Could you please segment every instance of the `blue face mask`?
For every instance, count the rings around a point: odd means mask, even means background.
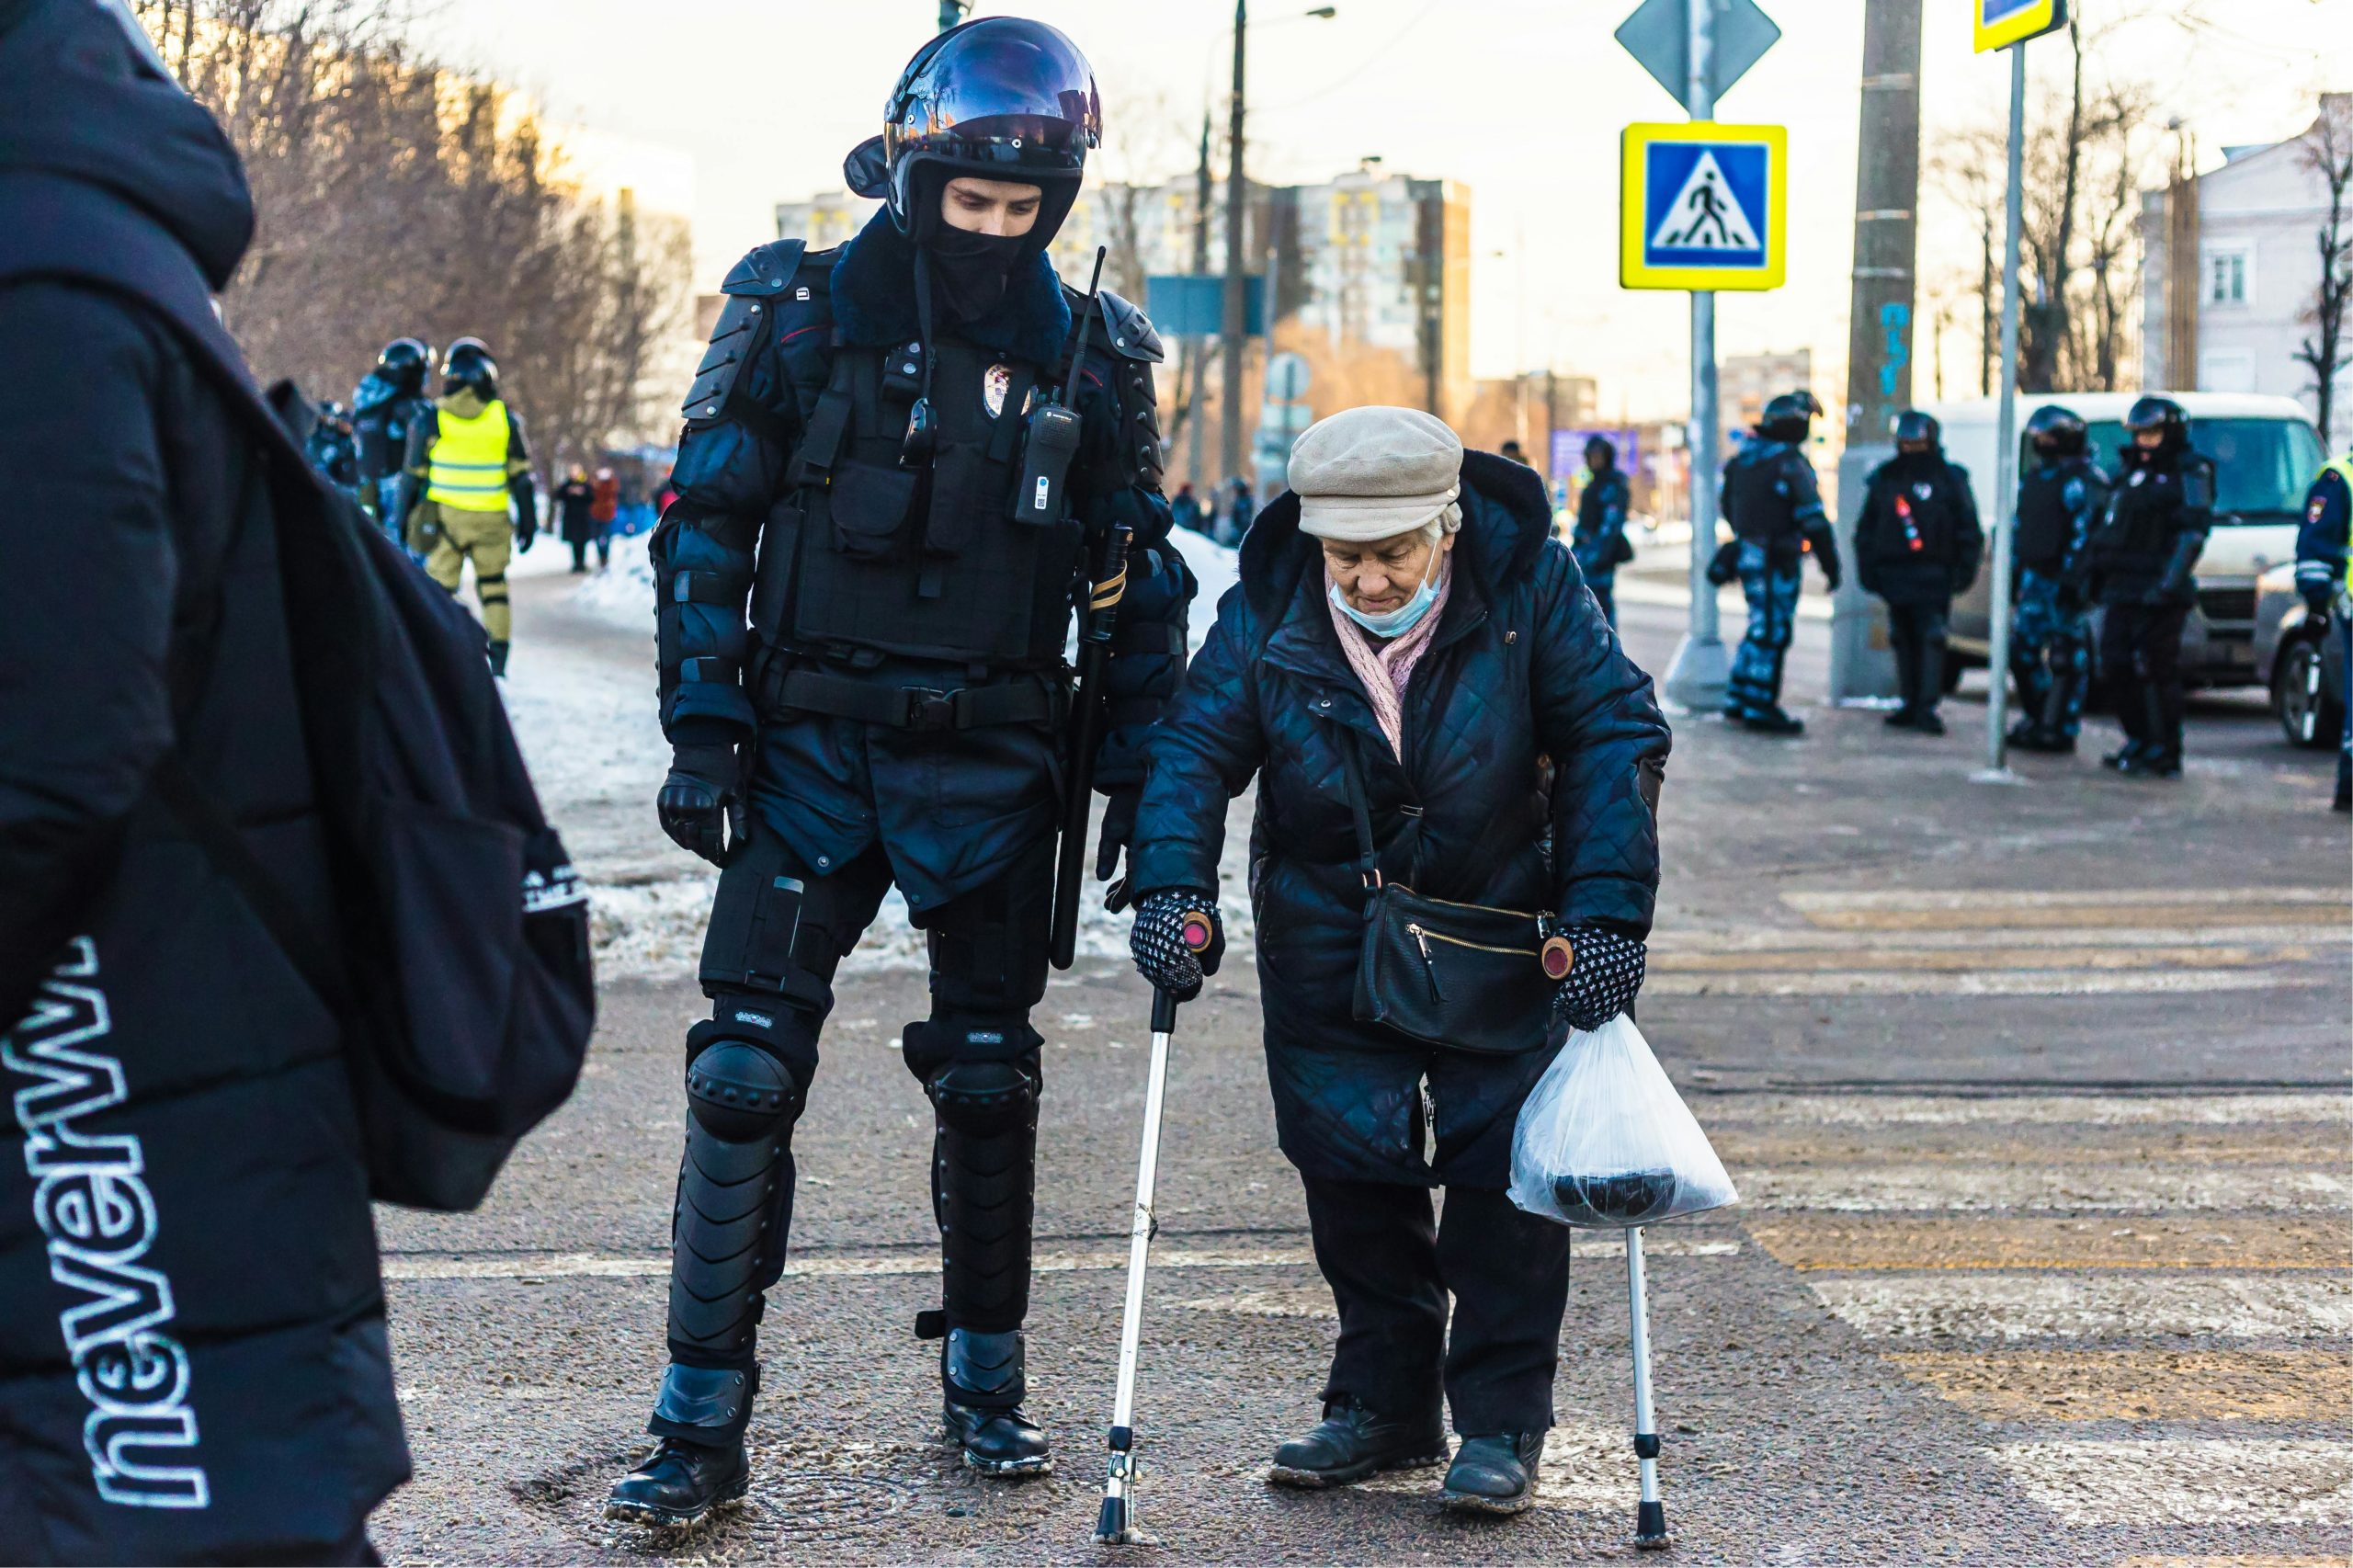
[[[1344,615],[1376,637],[1392,640],[1411,631],[1427,613],[1438,598],[1437,579],[1444,551],[1433,550],[1433,558],[1427,574],[1406,604],[1394,610],[1374,613],[1362,612],[1348,605],[1337,582],[1329,585],[1328,592],[1332,602]]]

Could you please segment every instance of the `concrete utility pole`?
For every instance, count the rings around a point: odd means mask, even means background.
[[[1833,598],[1829,692],[1832,702],[1894,694],[1897,683],[1881,604],[1862,589],[1855,564],[1854,529],[1861,513],[1869,472],[1893,453],[1889,421],[1913,400],[1922,9],[1920,0],[1868,0],[1862,63],[1859,166],[1855,214],[1845,449],[1837,473],[1837,534],[1845,575]]]
[[[1243,472],[1244,359],[1246,344],[1246,278],[1245,271],[1245,243],[1248,205],[1245,172],[1245,139],[1246,0],[1235,0],[1229,130],[1230,139],[1225,217],[1225,267],[1222,329],[1222,340],[1221,461],[1223,479],[1232,479]]]
[[[1691,529],[1689,574],[1690,608],[1688,631],[1674,657],[1665,686],[1666,697],[1690,712],[1708,712],[1722,708],[1728,683],[1729,659],[1721,639],[1716,588],[1706,574],[1715,551],[1715,525],[1718,508],[1717,453],[1721,438],[1712,290],[1695,290],[1690,293],[1691,407],[1688,436]],[[1714,110],[1712,57],[1716,0],[1694,0],[1687,6],[1688,35],[1685,102],[1692,120],[1711,120]]]
[[[1186,357],[1188,372],[1188,477],[1198,488],[1203,487],[1203,389],[1207,369],[1207,338],[1196,333],[1187,339]],[[1197,205],[1192,254],[1192,273],[1199,278],[1209,276],[1209,228],[1212,192],[1211,161],[1211,119],[1205,105],[1201,124],[1197,171]],[[1204,504],[1214,508],[1215,497],[1213,492],[1205,495]]]

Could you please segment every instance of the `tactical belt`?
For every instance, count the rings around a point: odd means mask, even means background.
[[[783,708],[918,732],[961,730],[1029,722],[1059,723],[1068,710],[1068,693],[1059,685],[1037,678],[954,690],[891,687],[796,668],[784,675],[778,696]]]

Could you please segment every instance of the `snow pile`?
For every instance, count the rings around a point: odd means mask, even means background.
[[[648,555],[651,534],[647,532],[613,540],[609,566],[585,578],[571,595],[572,604],[619,629],[653,637],[655,603],[654,576]]]

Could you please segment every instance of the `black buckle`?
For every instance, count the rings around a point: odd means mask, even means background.
[[[906,700],[905,728],[920,733],[934,733],[955,728],[956,710],[955,693],[927,688],[903,688],[903,695]]]

